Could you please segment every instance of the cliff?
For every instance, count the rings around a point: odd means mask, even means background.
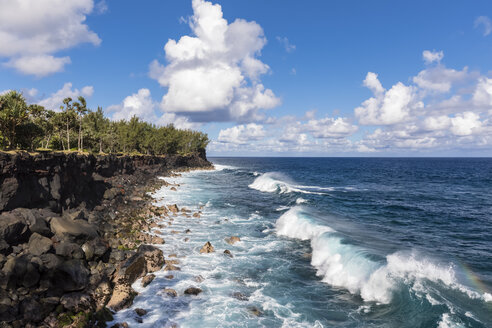
[[[0,327],[105,327],[107,321],[112,321],[112,312],[130,306],[136,293],[131,286],[136,279],[145,276],[148,284],[153,278],[152,272],[159,270],[167,262],[161,249],[147,244],[165,244],[164,239],[151,233],[151,229],[158,225],[160,216],[166,214],[167,208],[154,207],[147,192],[168,183],[157,176],[172,176],[171,170],[176,171],[212,167],[203,154],[161,157],[145,156],[101,156],[55,153],[0,153]]]
[[[63,209],[76,207],[82,204],[91,209],[100,204],[106,191],[112,187],[106,180],[116,175],[151,174],[164,174],[170,170],[188,168],[197,168],[211,166],[204,154],[196,154],[185,156],[175,155],[163,157],[149,156],[84,155],[47,152],[33,155],[26,153],[10,153],[0,152],[0,212],[10,210],[21,207],[26,208],[49,208],[57,213]]]

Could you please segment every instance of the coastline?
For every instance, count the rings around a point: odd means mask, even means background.
[[[1,153],[0,231],[2,239],[0,257],[0,322],[2,327],[70,327],[91,326],[106,327],[106,321],[111,321],[113,312],[129,306],[136,294],[130,286],[135,280],[161,268],[165,263],[162,251],[148,244],[165,244],[164,238],[148,233],[157,225],[155,217],[164,214],[164,209],[153,206],[149,193],[168,183],[158,176],[168,177],[179,171],[212,168],[204,154],[162,157],[144,156],[102,156],[50,153],[32,155],[24,153]],[[40,186],[45,188],[45,192],[40,192]]]

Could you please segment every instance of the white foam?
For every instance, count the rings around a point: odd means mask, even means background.
[[[236,169],[236,167],[227,165],[215,164],[213,164],[214,168],[214,171],[222,171],[227,169],[232,170]]]
[[[448,288],[460,291],[473,299],[481,299],[485,301],[489,301],[490,294],[480,294],[459,283],[453,266],[436,264],[433,260],[414,253],[397,252],[386,256],[386,263],[373,261],[366,256],[367,251],[359,247],[343,242],[342,238],[331,228],[316,222],[300,207],[294,207],[279,217],[276,223],[277,234],[293,238],[311,241],[312,253],[312,259],[311,263],[317,270],[317,274],[328,284],[348,289],[351,293],[358,294],[366,301],[373,301],[386,304],[392,301],[393,292],[403,284],[415,291],[427,295],[426,282],[430,281],[444,285]]]
[[[287,193],[296,192],[310,194],[318,194],[322,195],[323,193],[306,190],[302,189],[303,187],[309,189],[309,188],[313,189],[315,187],[309,186],[299,186],[292,182],[289,178],[282,174],[277,172],[268,172],[261,175],[255,179],[253,183],[249,185],[250,188],[265,192],[273,193],[277,192],[282,194],[283,193]],[[315,188],[322,189],[326,188],[317,187]]]
[[[453,321],[449,313],[444,313],[441,318],[441,320],[438,325],[438,328],[460,328],[465,327],[465,325]]]
[[[296,200],[296,204],[300,205],[301,204],[307,203],[307,200],[302,198],[297,198]]]

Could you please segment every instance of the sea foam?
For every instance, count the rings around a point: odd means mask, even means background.
[[[298,185],[285,175],[281,173],[275,172],[268,172],[263,174],[262,174],[255,179],[253,183],[249,185],[250,188],[258,190],[264,192],[274,193],[276,192],[281,194],[286,193],[296,192],[308,194],[316,194],[321,195],[325,193],[314,191],[312,190],[333,190],[332,188],[328,187],[308,186]]]

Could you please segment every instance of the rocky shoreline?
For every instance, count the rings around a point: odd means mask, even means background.
[[[131,287],[134,281],[143,277],[142,285],[152,282],[153,273],[166,265],[170,270],[174,264],[172,259],[165,260],[162,250],[149,244],[164,244],[165,239],[149,232],[157,227],[160,217],[178,210],[177,206],[155,207],[148,193],[168,183],[157,176],[170,176],[172,172],[212,168],[203,153],[186,156],[155,157],[151,156],[100,156],[54,153],[46,153],[31,155],[24,153],[0,153],[0,327],[106,327],[106,322],[111,321],[113,312],[130,306],[136,293]]]

